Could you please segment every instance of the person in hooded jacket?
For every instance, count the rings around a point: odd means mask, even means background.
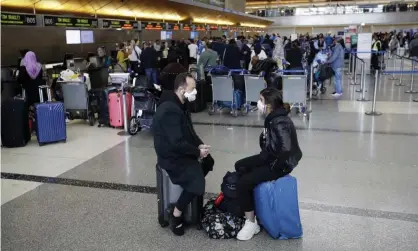
[[[260,92],[260,99],[257,104],[258,110],[265,114],[264,129],[260,136],[260,143],[261,153],[239,160],[235,164],[235,168],[241,175],[237,183],[236,189],[239,203],[241,210],[245,212],[246,221],[243,227],[237,236],[237,240],[249,240],[256,234],[260,232],[260,228],[255,217],[253,191],[257,185],[264,182],[276,180],[292,172],[302,157],[302,152],[299,146],[295,127],[292,121],[288,115],[291,107],[287,104],[283,103],[282,92],[274,88],[266,88]]]
[[[170,221],[171,229],[175,235],[184,235],[184,230],[182,213],[196,196],[204,195],[205,189],[205,176],[213,169],[214,161],[210,154],[210,146],[204,144],[193,128],[190,113],[187,109],[187,102],[193,102],[196,98],[197,92],[196,87],[196,83],[192,75],[188,73],[179,73],[175,80],[174,90],[168,91],[164,91],[162,95],[154,117],[153,127],[154,145],[159,166],[167,172],[172,183],[182,186],[183,190],[176,204],[172,205]]]

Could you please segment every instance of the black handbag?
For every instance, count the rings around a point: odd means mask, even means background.
[[[330,79],[334,74],[334,72],[331,66],[327,64],[323,64],[325,65],[321,65],[320,68],[319,80],[323,82],[324,81]]]

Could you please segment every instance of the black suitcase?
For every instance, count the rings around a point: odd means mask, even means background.
[[[2,146],[9,147],[22,147],[26,145],[29,141],[31,137],[29,126],[29,116],[28,109],[27,105],[24,100],[19,98],[4,100],[1,106],[1,134]]]
[[[161,227],[165,227],[169,226],[169,204],[175,204],[183,190],[181,187],[172,183],[166,171],[160,168],[157,163],[156,167],[157,187],[158,216],[158,221]],[[186,212],[183,212],[185,223],[189,225],[194,225],[199,231],[201,228],[201,221],[203,209],[203,196],[197,196],[187,208]]]

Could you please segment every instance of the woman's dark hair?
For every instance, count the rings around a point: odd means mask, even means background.
[[[264,97],[265,105],[270,105],[271,110],[274,111],[281,108],[285,108],[287,112],[290,112],[290,106],[288,103],[284,103],[283,101],[283,97],[282,92],[275,88],[270,87],[263,89],[260,93],[260,95]]]
[[[235,39],[230,39],[229,42],[229,44],[233,45],[237,44],[236,43]]]
[[[254,49],[255,54],[258,55],[261,53],[262,48],[261,44],[257,44],[259,43],[255,44]]]
[[[124,47],[124,44],[123,43],[119,43],[119,48],[121,51]]]

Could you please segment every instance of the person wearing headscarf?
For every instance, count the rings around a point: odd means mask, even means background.
[[[277,36],[274,41],[274,47],[273,54],[272,58],[276,61],[279,68],[279,69],[283,69],[282,61],[284,58],[284,52],[283,41],[281,37],[279,36]]]
[[[45,84],[45,83],[42,77],[43,75],[42,69],[42,65],[38,62],[35,53],[29,50],[25,55],[19,68],[18,82],[26,92],[26,103],[30,106],[36,103],[40,102],[39,92],[38,87]]]

